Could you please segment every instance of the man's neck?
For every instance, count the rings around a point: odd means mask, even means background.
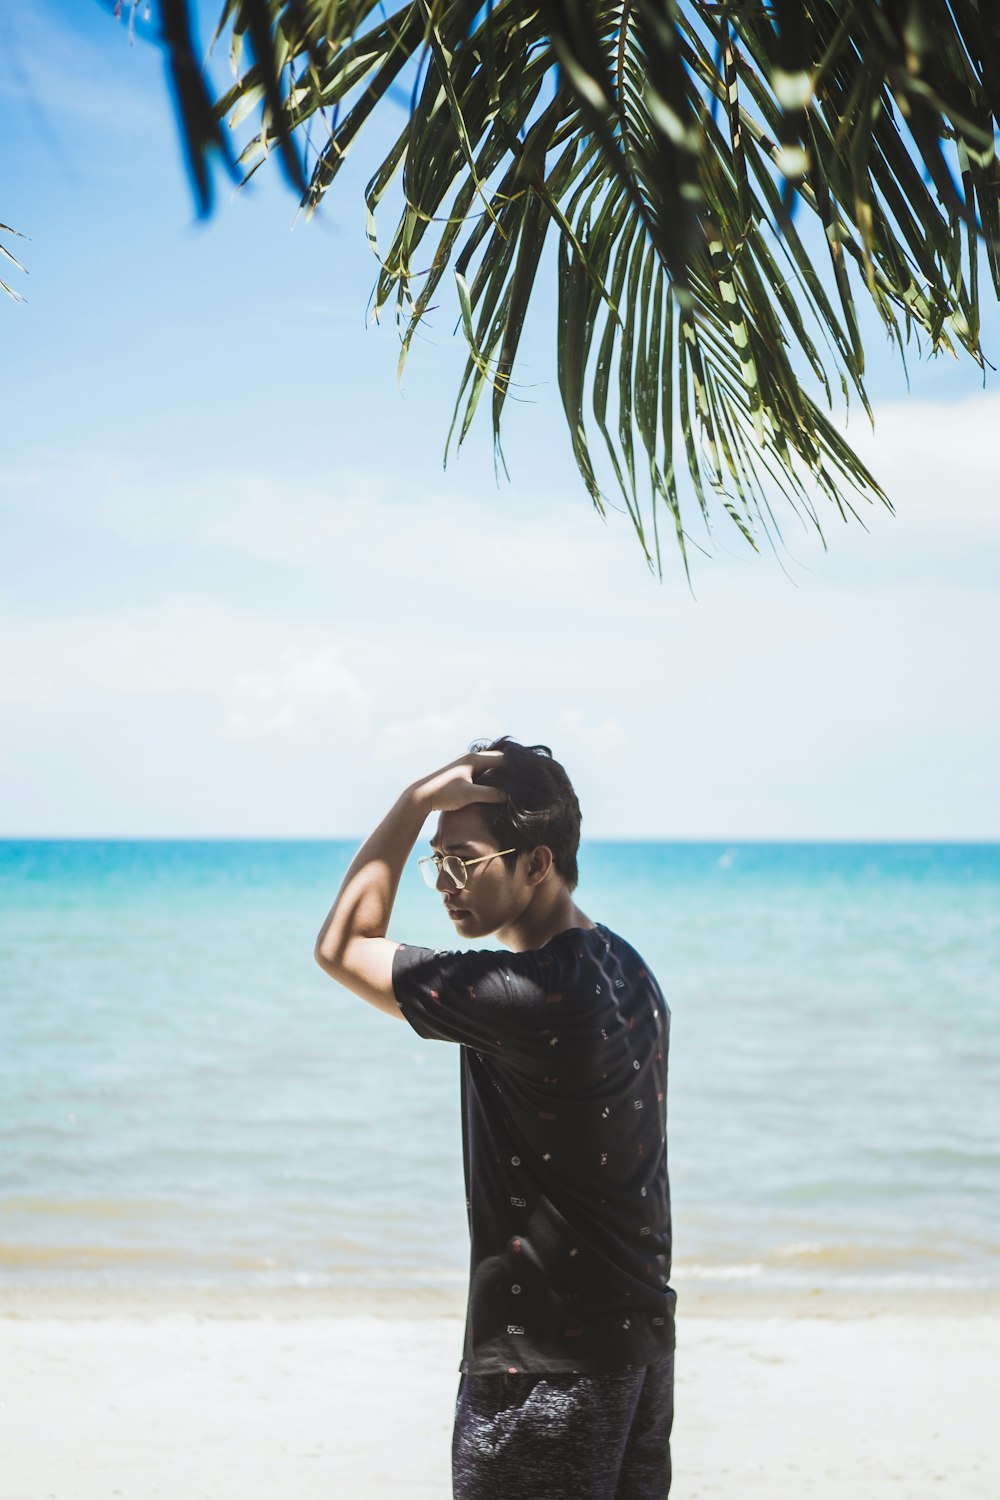
[[[504,946],[516,952],[540,948],[561,932],[574,928],[590,929],[596,925],[574,903],[571,892],[562,885],[551,897],[534,901],[512,922],[498,930],[497,936]]]

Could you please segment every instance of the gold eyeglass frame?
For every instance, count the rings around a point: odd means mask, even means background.
[[[493,851],[487,854],[468,861],[454,854],[432,854],[418,859],[418,867],[425,884],[432,890],[436,888],[443,864],[450,859],[456,861],[463,867],[463,882],[454,886],[454,890],[461,890],[467,887],[469,868],[497,857],[517,852],[514,848],[503,850]],[[425,869],[431,864],[436,868],[433,882],[429,879]]]

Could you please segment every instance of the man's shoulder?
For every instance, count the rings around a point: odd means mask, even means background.
[[[487,948],[463,949],[442,947],[434,948],[424,945],[400,942],[395,956],[400,964],[409,967],[438,964],[452,966],[470,965],[489,968],[500,964],[504,959],[512,956],[508,950]]]
[[[615,986],[619,990],[623,987],[654,991],[662,1002],[663,997],[656,977],[643,956],[628,940],[609,928],[599,925],[599,931],[605,939],[603,947],[598,943],[594,945],[594,961],[603,965],[605,971],[613,975]]]
[[[637,969],[643,969],[647,967],[634,946],[616,931],[601,923],[596,923],[588,928],[571,928],[558,935],[551,946],[555,946],[561,938],[560,952],[565,956],[571,956],[579,961],[601,965],[609,962],[628,965]]]
[[[599,981],[602,975],[630,983],[656,980],[638,951],[617,933],[599,922],[591,926],[566,928],[538,947],[518,950],[504,948],[436,949],[402,943],[395,957],[394,970],[427,974],[436,971],[457,981],[471,983],[492,976],[507,985],[534,984],[546,990],[584,988]]]
[[[421,976],[435,973],[455,983],[471,983],[495,976],[498,981],[508,981],[516,974],[526,975],[545,971],[550,962],[541,949],[518,952],[503,948],[432,948],[409,944],[400,944],[395,956],[394,968],[397,972]]]

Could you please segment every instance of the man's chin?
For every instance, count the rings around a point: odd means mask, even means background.
[[[480,916],[468,909],[459,909],[454,910],[448,909],[447,914],[458,932],[462,935],[469,938],[477,938],[488,935],[494,929]]]

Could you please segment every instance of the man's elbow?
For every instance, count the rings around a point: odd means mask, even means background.
[[[336,980],[340,978],[340,971],[339,954],[330,942],[327,934],[324,929],[318,936],[314,948],[314,959],[321,969],[330,977]]]
[[[396,999],[391,976],[394,952],[399,945],[381,938],[370,939],[353,936],[334,943],[325,929],[320,933],[314,948],[315,961],[325,973],[342,987],[394,1017],[404,1017]]]

